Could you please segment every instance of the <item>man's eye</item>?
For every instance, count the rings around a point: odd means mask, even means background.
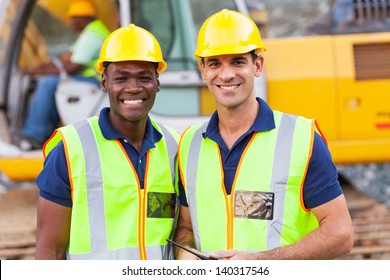
[[[244,61],[238,60],[237,61],[233,61],[233,64],[237,65],[244,64]]]
[[[209,63],[208,66],[211,67],[215,67],[219,65],[219,63],[217,62],[212,62],[214,63]]]
[[[146,76],[144,77],[140,77],[140,80],[144,82],[148,82],[152,80],[152,78],[150,77]]]

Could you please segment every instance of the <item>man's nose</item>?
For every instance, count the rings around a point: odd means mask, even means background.
[[[235,74],[231,67],[228,65],[224,66],[223,65],[220,76],[222,80],[227,81],[233,78],[234,78]]]
[[[139,84],[138,80],[136,79],[128,79],[128,81],[126,87],[126,92],[133,93],[137,93],[141,91],[142,89],[142,88]]]

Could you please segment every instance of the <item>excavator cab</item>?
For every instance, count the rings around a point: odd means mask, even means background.
[[[14,19],[6,29],[6,20],[2,26],[2,32],[11,34],[9,38],[4,38],[4,48],[9,42],[14,41],[13,48],[7,50],[9,55],[4,58],[4,80],[3,93],[7,116],[4,117],[9,121],[8,138],[12,144],[16,141],[22,127],[36,83],[36,77],[21,74],[19,69],[23,67],[34,66],[41,64],[66,51],[76,39],[76,35],[69,28],[69,18],[67,18],[66,13],[70,1],[54,1],[50,0],[28,1],[9,1],[6,12],[7,19]],[[91,106],[91,104],[97,103],[105,97],[96,86],[92,87],[86,83],[73,81],[63,69],[56,96],[57,106],[62,124],[68,124],[96,114],[90,107],[94,108],[99,106]],[[111,31],[120,26],[118,20],[114,15],[118,15],[118,7],[115,1],[95,1],[98,18],[102,20]],[[16,25],[20,31],[14,32]],[[15,12],[15,17],[8,16]]]

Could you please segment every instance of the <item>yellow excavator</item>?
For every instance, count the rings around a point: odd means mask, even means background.
[[[356,187],[390,204],[390,35],[390,0],[333,0],[329,12],[311,23],[307,29],[308,36],[290,37],[267,39],[266,44],[268,51],[265,59],[267,94],[268,103],[275,109],[312,118],[316,118],[327,139],[331,153],[341,175]]]

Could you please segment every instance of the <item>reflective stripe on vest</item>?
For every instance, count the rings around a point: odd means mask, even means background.
[[[210,139],[201,137],[208,124],[197,126],[185,132],[179,145],[179,165],[187,197],[195,240],[197,249],[204,252],[227,249],[233,249],[250,251],[261,250],[268,250],[294,243],[319,225],[313,214],[305,209],[302,203],[302,187],[311,152],[314,135],[313,127],[313,121],[275,111],[274,113],[276,128],[270,131],[255,133],[246,148],[239,162],[232,188],[231,195],[227,195],[225,190],[222,163],[218,145]],[[254,210],[264,210],[263,216],[250,212]],[[265,200],[255,200],[262,196]]]
[[[61,137],[64,144],[71,181],[73,207],[68,255],[68,259],[160,259],[169,254],[166,250],[166,239],[171,235],[174,213],[174,204],[170,209],[168,204],[175,200],[177,191],[174,186],[174,173],[175,163],[170,161],[175,159],[178,135],[170,133],[168,129],[152,121],[153,126],[165,136],[148,152],[145,173],[144,189],[140,189],[140,185],[135,171],[120,142],[116,140],[106,140],[101,133],[97,117],[93,117],[88,120],[61,128],[57,132]],[[51,141],[58,144],[58,136],[54,136]],[[44,153],[51,152],[49,147]]]

